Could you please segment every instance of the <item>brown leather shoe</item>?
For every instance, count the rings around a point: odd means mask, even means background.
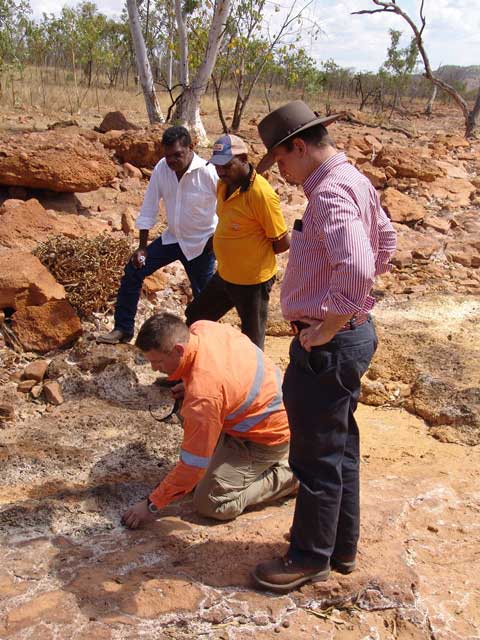
[[[314,569],[307,569],[297,564],[286,556],[284,556],[265,563],[259,564],[252,573],[252,577],[256,584],[261,587],[277,593],[286,593],[308,582],[317,582],[327,580],[331,569],[328,567],[322,570]]]
[[[342,560],[332,557],[330,560],[330,565],[332,569],[337,572],[345,575],[353,572],[356,568],[356,562],[355,558],[346,560]]]
[[[330,560],[330,565],[331,569],[339,573],[346,575],[353,572],[356,568],[356,562],[355,558],[344,559],[340,559],[332,556]],[[284,541],[291,542],[291,528],[288,532],[283,535]]]
[[[107,333],[98,335],[96,338],[96,343],[114,344],[130,342],[133,336],[126,333],[120,329],[115,329]]]

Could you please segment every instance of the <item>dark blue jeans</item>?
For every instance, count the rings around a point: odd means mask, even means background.
[[[369,321],[358,327],[338,333],[329,343],[312,349],[310,353],[302,348],[297,337],[291,342],[290,359],[283,383],[284,402],[289,420],[291,435],[289,463],[293,472],[300,482],[291,534],[291,542],[287,556],[305,567],[322,569],[328,566],[331,558],[353,559],[356,553],[359,534],[360,507],[359,502],[359,469],[360,455],[358,427],[354,416],[360,391],[360,380],[368,367],[378,344],[373,322]]]
[[[205,249],[201,255],[189,261],[183,253],[178,243],[163,245],[161,236],[148,245],[146,262],[144,268],[136,269],[130,260],[125,268],[118,293],[114,317],[115,329],[120,329],[130,336],[134,334],[134,322],[143,282],[145,278],[159,269],[177,260],[181,261],[190,280],[193,296],[196,297],[206,285],[215,271],[215,257],[212,250]]]

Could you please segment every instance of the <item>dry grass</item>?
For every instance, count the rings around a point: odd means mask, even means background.
[[[109,302],[116,294],[123,269],[131,254],[130,244],[125,238],[116,239],[106,233],[91,239],[83,238],[71,239],[61,235],[52,238],[38,246],[34,252],[41,262],[64,287],[67,293],[67,299],[81,317],[89,317],[93,312],[104,311],[110,307]]]
[[[5,110],[36,112],[41,115],[62,119],[73,118],[81,120],[85,118],[96,119],[103,117],[108,111],[119,110],[134,117],[136,122],[141,125],[148,124],[143,94],[140,87],[135,86],[132,79],[128,87],[108,88],[106,81],[103,86],[93,86],[89,88],[80,84],[76,88],[71,72],[64,70],[42,69],[34,67],[27,67],[21,76],[18,72],[12,76],[0,75],[0,83],[4,90],[0,94],[0,109]],[[263,94],[263,90],[260,86],[253,94],[247,109],[246,118],[267,114],[268,110]],[[215,129],[219,128],[216,99],[211,88],[202,99],[202,114],[215,117],[218,124]],[[222,106],[227,119],[231,118],[235,103],[235,93],[228,89],[222,95]],[[287,96],[283,89],[274,90],[270,98],[273,107],[283,103],[287,98],[296,99],[298,95]],[[171,103],[169,95],[158,86],[157,93],[162,110],[165,116]]]

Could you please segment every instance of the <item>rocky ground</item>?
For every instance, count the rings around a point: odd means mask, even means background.
[[[7,113],[0,160],[0,278],[0,532],[0,638],[27,640],[170,638],[275,638],[355,640],[473,640],[480,637],[479,526],[480,496],[477,483],[480,391],[479,267],[480,145],[449,133],[459,118],[447,109],[428,121],[412,114],[398,122],[413,137],[381,128],[360,113],[364,124],[341,122],[332,127],[335,138],[356,165],[373,181],[400,237],[394,269],[377,283],[375,316],[381,344],[363,385],[359,418],[363,436],[362,541],[359,570],[347,578],[333,573],[328,581],[281,597],[254,592],[248,574],[255,563],[283,550],[293,511],[293,500],[248,512],[232,523],[217,525],[194,515],[189,501],[169,507],[157,524],[138,532],[124,531],[118,520],[123,510],[162,478],[177,457],[182,428],[175,417],[164,420],[172,401],[132,346],[96,345],[94,335],[112,324],[109,308],[84,318],[73,305],[72,283],[62,286],[31,252],[52,234],[93,238],[101,231],[135,245],[134,218],[158,151],[156,130],[94,131],[91,119],[50,131],[42,120]],[[190,293],[181,266],[171,265],[148,280],[137,319],[138,323],[158,308],[181,313]],[[278,308],[278,284],[272,297],[267,350],[282,368],[288,363],[288,328]],[[305,203],[302,192],[285,184],[274,170],[269,178],[281,197],[288,224],[301,215]],[[249,141],[254,159],[262,152],[252,119],[240,133]],[[281,256],[279,280],[287,263]],[[234,313],[225,320],[236,324]]]

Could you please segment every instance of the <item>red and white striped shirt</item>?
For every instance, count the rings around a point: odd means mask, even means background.
[[[281,306],[284,317],[288,320],[296,320],[305,317],[323,320],[327,312],[343,315],[365,313],[373,308],[375,301],[370,292],[376,276],[390,270],[389,261],[396,247],[396,232],[382,208],[376,191],[370,181],[348,162],[345,153],[339,152],[320,165],[305,181],[303,187],[309,201],[302,220],[296,222],[292,235],[288,262],[281,290]]]

